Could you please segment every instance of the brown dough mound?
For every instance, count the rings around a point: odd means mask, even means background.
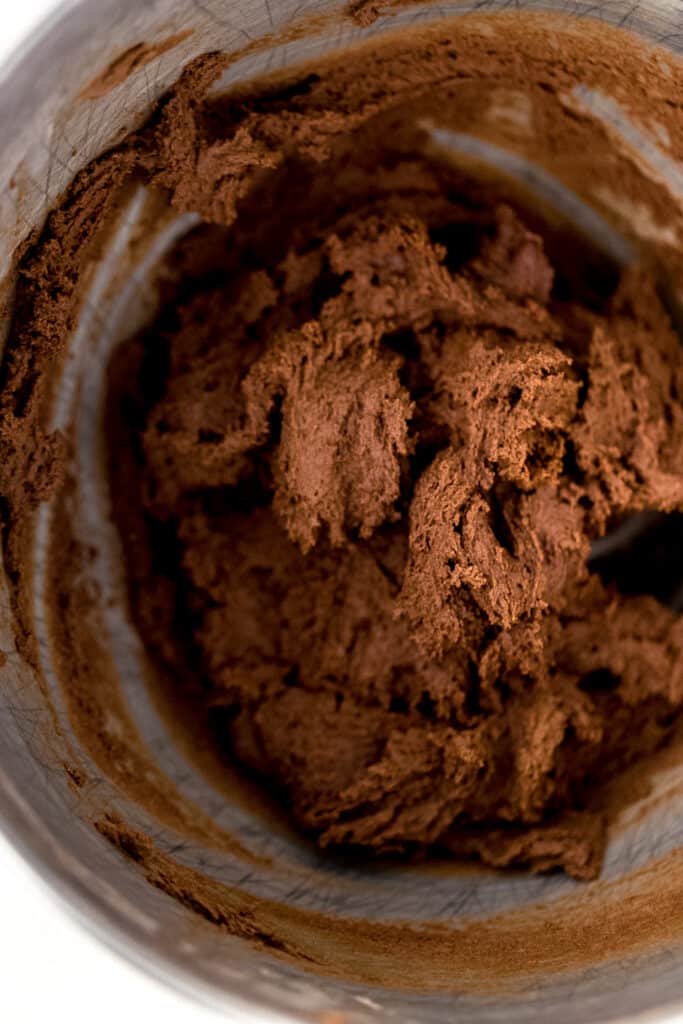
[[[149,414],[144,434],[149,514],[176,525],[184,582],[195,617],[194,641],[227,744],[237,758],[286,794],[292,816],[323,845],[352,844],[380,852],[439,847],[499,866],[521,861],[541,870],[561,866],[578,878],[594,877],[601,863],[605,824],[589,803],[594,782],[659,744],[683,700],[683,622],[649,596],[621,596],[587,568],[591,542],[629,512],[683,509],[683,361],[678,343],[647,275],[628,274],[604,315],[551,300],[553,273],[540,240],[505,206],[481,225],[475,253],[458,265],[419,216],[394,209],[350,219],[304,251],[292,247],[273,270],[252,272],[228,305],[221,289],[198,293],[177,310],[164,393]],[[319,297],[300,319],[282,314],[312,292]]]

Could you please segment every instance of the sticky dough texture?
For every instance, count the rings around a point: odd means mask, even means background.
[[[604,315],[550,301],[554,274],[540,240],[509,207],[500,206],[482,224],[474,255],[457,266],[420,216],[397,209],[351,219],[303,252],[288,250],[274,271],[255,270],[221,317],[231,330],[206,337],[219,323],[220,292],[195,296],[180,312],[164,394],[149,415],[143,445],[152,476],[147,505],[154,517],[176,521],[183,569],[198,610],[195,640],[226,743],[239,760],[285,793],[292,816],[324,846],[350,844],[383,853],[436,846],[499,866],[521,861],[541,870],[560,865],[577,878],[592,878],[600,868],[605,824],[587,800],[594,779],[658,745],[683,697],[683,623],[651,597],[621,597],[586,568],[591,541],[630,511],[682,509],[683,369],[679,345],[647,275],[627,274]],[[250,344],[250,325],[311,289],[326,295],[316,315]],[[233,495],[232,501],[207,501],[210,493]]]

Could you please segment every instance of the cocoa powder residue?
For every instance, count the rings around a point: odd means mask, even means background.
[[[123,82],[132,74],[174,48],[187,39],[193,34],[191,30],[186,30],[169,37],[155,44],[140,42],[130,47],[120,54],[81,91],[78,98],[86,100],[98,99],[106,95]]]
[[[349,14],[361,27],[366,27],[374,23],[380,14],[380,3],[375,0],[353,0],[349,5]]]
[[[238,936],[258,950],[317,974],[410,993],[485,993],[488,997],[508,994],[520,997],[520,978],[524,992],[555,977],[560,970],[572,972],[617,958],[626,961],[646,949],[675,947],[683,925],[683,876],[679,856],[609,885],[599,882],[584,891],[580,901],[571,896],[516,912],[479,920],[459,921],[457,927],[341,918],[288,907],[226,887],[162,854],[148,837],[126,827],[123,822],[111,816],[96,825],[103,835],[141,870],[149,882],[219,930]],[[661,872],[666,872],[667,886],[661,886]]]

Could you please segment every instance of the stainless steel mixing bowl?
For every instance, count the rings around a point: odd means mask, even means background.
[[[240,801],[232,803],[185,760],[141,682],[138,644],[119,605],[105,623],[116,657],[123,698],[157,767],[172,781],[182,799],[213,819],[254,855],[251,861],[177,836],[129,798],[95,763],[72,729],[41,606],[44,534],[49,527],[49,508],[38,525],[34,591],[40,666],[29,665],[16,648],[6,579],[0,574],[0,648],[8,657],[0,672],[0,813],[4,831],[82,920],[108,943],[158,976],[242,1020],[256,1019],[367,1022],[526,1021],[582,1022],[633,1019],[644,1012],[661,1021],[674,1004],[683,1009],[683,922],[659,922],[656,941],[641,949],[555,964],[543,960],[544,935],[557,948],[557,927],[573,917],[580,923],[567,931],[567,944],[581,945],[593,914],[603,929],[628,905],[668,916],[683,866],[683,772],[673,764],[654,778],[654,793],[631,809],[609,846],[602,880],[586,887],[562,877],[390,867],[380,871],[332,864]],[[190,58],[217,49],[239,53],[218,88],[322,54],[368,35],[431,19],[507,8],[565,12],[589,33],[588,16],[623,26],[676,52],[683,49],[683,6],[679,0],[618,0],[557,2],[492,0],[388,6],[375,23],[365,29],[342,15],[338,0],[94,0],[73,0],[62,5],[4,69],[0,83],[0,270],[10,294],[13,252],[46,213],[79,169],[141,121]],[[378,943],[361,980],[353,980],[353,948],[339,948],[345,971],[304,964],[259,940],[257,910],[251,942],[232,934],[229,921],[209,922],[184,902],[149,884],[139,866],[106,841],[91,823],[104,807],[152,838],[162,854],[239,894],[288,906],[304,916],[308,945],[321,941],[334,951],[334,922],[363,919],[367,937],[360,956],[368,959],[374,927]],[[122,333],[146,315],[144,284],[156,259],[190,220],[169,220],[154,246],[142,254],[131,279],[119,258],[133,235],[144,197],[134,197],[97,274],[74,341],[75,354],[54,413],[56,426],[80,400],[77,418],[87,515],[103,501],[93,445],[102,378],[97,369]],[[445,956],[437,985],[400,984],[386,967],[394,954],[385,936],[440,928],[451,943],[473,926],[494,929],[502,916],[498,960],[516,962],[516,972],[492,991],[478,991],[462,958],[450,973]],[[583,97],[593,116],[605,118],[668,190],[672,207],[683,204],[683,169],[669,151],[661,130],[635,125],[606,98]],[[103,95],[82,102],[82,91],[113,58],[142,41],[148,45],[193,30]],[[90,523],[103,559],[97,571],[106,579],[116,545],[103,514]],[[87,768],[88,785],[78,785],[64,768],[74,747]],[[540,933],[528,954],[515,943],[536,926]],[[468,938],[472,969],[481,974],[476,941]],[[633,233],[653,231],[645,215]],[[284,31],[298,22],[309,26],[297,34]],[[528,977],[518,965],[529,955]]]

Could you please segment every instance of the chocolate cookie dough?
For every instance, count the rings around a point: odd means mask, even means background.
[[[79,200],[84,210],[105,176],[110,187],[141,179],[180,211],[197,211],[204,221],[177,246],[162,277],[162,308],[155,323],[118,353],[110,398],[112,495],[127,559],[133,615],[150,652],[179,687],[185,673],[199,679],[194,707],[227,753],[279,794],[290,816],[323,847],[414,855],[434,848],[499,866],[518,863],[592,879],[599,871],[606,838],[598,785],[664,741],[683,704],[683,620],[653,596],[620,590],[589,561],[593,544],[637,512],[683,512],[683,355],[651,273],[632,267],[613,286],[583,293],[528,215],[435,157],[427,129],[461,87],[451,76],[458,58],[447,35],[331,61],[283,83],[256,86],[217,100],[206,95],[222,61],[209,57],[188,73],[146,127],[95,169]],[[53,486],[54,460],[37,461],[33,479],[38,496]],[[541,106],[561,83],[550,80],[535,98]],[[472,118],[481,94],[471,89]]]
[[[322,214],[339,194],[342,157],[336,154],[311,175],[312,201],[281,211],[277,239],[262,240],[252,270],[207,289],[199,272],[190,298],[173,297],[165,312],[168,370],[142,429],[148,514],[173,530],[183,603],[193,611],[192,642],[209,690],[208,702],[228,750],[283,793],[293,817],[324,846],[353,845],[384,852],[440,846],[500,865],[520,860],[544,869],[560,864],[577,877],[594,876],[605,840],[601,815],[582,808],[596,780],[659,742],[683,696],[683,623],[651,597],[622,597],[588,570],[591,542],[631,512],[682,508],[683,368],[679,342],[646,274],[628,273],[602,313],[553,299],[554,274],[540,238],[506,205],[468,211],[458,198],[430,194],[427,163],[402,168],[404,191],[346,204],[321,228]],[[228,237],[238,249],[264,228],[248,207]],[[337,143],[363,173],[361,129]],[[294,154],[279,167],[279,189],[303,172]]]
[[[239,760],[282,791],[294,818],[324,846],[353,845],[384,852],[439,846],[499,865],[521,860],[541,869],[560,864],[577,877],[592,877],[599,867],[604,838],[600,815],[581,809],[595,781],[659,742],[683,697],[683,623],[652,597],[621,597],[587,568],[592,541],[628,512],[682,508],[683,364],[677,339],[646,275],[627,274],[603,315],[552,301],[553,273],[540,240],[506,205],[479,213],[473,235],[470,221],[450,224],[450,248],[438,241],[440,228],[408,200],[347,215],[339,226],[287,252],[274,267],[250,271],[241,288],[204,290],[174,308],[174,328],[168,337],[168,372],[143,429],[148,514],[174,529],[183,590],[195,617],[192,636],[226,745]]]

